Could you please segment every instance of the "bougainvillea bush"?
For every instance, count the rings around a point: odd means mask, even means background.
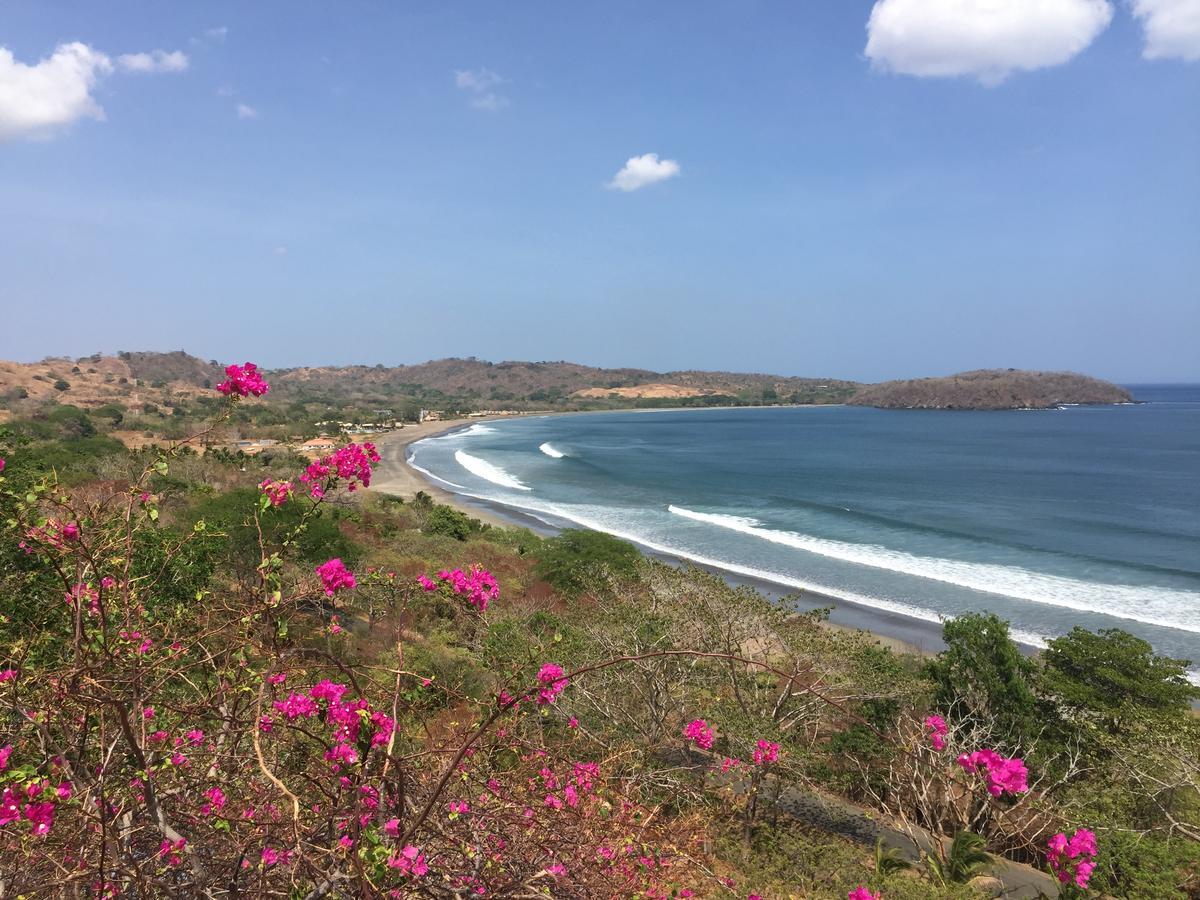
[[[178,509],[176,472],[198,464],[190,449],[238,407],[270,390],[260,371],[250,363],[227,368],[218,420],[192,439],[141,454],[70,490],[18,445],[0,459],[0,710],[0,896],[674,897],[706,896],[960,897],[954,861],[927,840],[921,880],[872,863],[840,838],[801,835],[784,811],[815,792],[837,784],[916,834],[982,833],[995,849],[1018,849],[1073,891],[1085,892],[1105,853],[1087,824],[1054,808],[1052,790],[1064,777],[1034,770],[981,719],[929,713],[922,683],[865,636],[831,634],[809,618],[702,575],[651,565],[635,585],[572,584],[564,602],[526,582],[518,615],[488,558],[449,558],[423,568],[395,536],[396,566],[358,566],[355,542],[332,525],[370,485],[379,454],[371,444],[347,444],[318,459],[263,471],[210,503],[221,515],[189,515]],[[815,862],[803,874],[783,864],[799,847]],[[586,566],[590,578],[633,570]],[[448,554],[475,546],[442,537]]]

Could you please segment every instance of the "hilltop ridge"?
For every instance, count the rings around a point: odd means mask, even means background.
[[[1094,377],[1068,372],[1047,372],[1010,369],[991,369],[970,371],[943,377],[891,381],[863,387],[848,402],[852,404],[891,409],[997,410],[1004,409],[1049,409],[1063,405],[1112,404],[1132,402],[1132,395],[1125,389]]]

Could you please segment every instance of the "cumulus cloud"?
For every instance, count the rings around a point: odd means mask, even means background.
[[[473,95],[470,104],[474,108],[495,112],[510,105],[510,99],[493,89],[504,83],[505,79],[487,68],[481,68],[476,70],[455,70],[455,83],[458,88]]]
[[[1145,36],[1144,56],[1148,59],[1178,58],[1187,61],[1200,61],[1200,0],[1132,0],[1133,13],[1141,21]]]
[[[972,76],[989,85],[998,84],[1013,72],[1064,64],[1085,49],[1108,25],[1114,12],[1108,0],[876,0],[867,25],[868,37],[865,53],[874,65],[884,70],[921,77]]]
[[[244,103],[239,103],[236,107],[236,112],[239,119],[254,119],[258,118],[259,114],[257,109]]]
[[[609,183],[607,187],[626,192],[631,192],[652,184],[677,176],[681,171],[678,162],[668,159],[660,160],[657,153],[648,153],[640,156],[631,157]]]
[[[120,55],[117,59],[118,66],[125,71],[137,73],[151,73],[180,72],[187,69],[189,62],[188,57],[181,51],[168,52],[160,50],[155,50],[148,52]]]
[[[113,65],[109,57],[85,44],[76,42],[58,46],[52,55],[33,65],[18,62],[9,50],[0,46],[0,141],[21,137],[45,137],[81,118],[104,119],[104,111],[90,94],[100,79],[112,72]]]

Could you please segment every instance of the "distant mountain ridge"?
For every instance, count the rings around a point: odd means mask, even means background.
[[[645,369],[592,367],[564,361],[494,363],[474,358],[450,358],[409,365],[312,366],[269,370],[266,375],[272,386],[269,402],[314,402],[351,407],[420,407],[466,411],[494,409],[598,409],[678,405],[709,406],[849,403],[893,409],[981,409],[1046,408],[1064,404],[1120,403],[1132,400],[1127,391],[1115,385],[1075,373],[1010,370],[981,370],[944,377],[894,381],[871,385],[845,380],[694,370],[661,373]],[[163,403],[173,396],[181,400],[206,395],[224,376],[224,365],[215,360],[206,361],[180,350],[171,352],[127,352],[78,358],[51,358],[27,364],[0,361],[0,402],[61,402],[87,407],[125,401]]]
[[[525,362],[509,361],[494,363],[474,358],[451,358],[410,365],[388,366],[314,366],[266,370],[272,388],[270,399],[319,399],[332,403],[390,404],[406,398],[435,409],[451,405],[458,409],[595,407],[663,404],[670,400],[698,405],[743,405],[761,403],[842,403],[860,388],[859,383],[837,379],[788,377],[756,373],[709,372],[693,370],[664,373],[632,368],[597,368],[564,361]],[[85,406],[119,400],[134,388],[154,387],[190,393],[209,388],[224,378],[223,363],[206,361],[180,350],[166,353],[122,351],[114,356],[95,355],[78,359],[48,358],[36,363],[0,363],[0,397],[16,394],[35,400],[59,400]]]
[[[852,404],[892,409],[967,409],[971,410],[1044,409],[1067,405],[1131,403],[1132,397],[1127,390],[1111,383],[1076,373],[993,369],[971,371],[943,377],[891,381],[863,387],[848,402]]]

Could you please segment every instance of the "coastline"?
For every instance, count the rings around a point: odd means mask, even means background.
[[[743,575],[718,566],[705,565],[643,545],[631,540],[645,556],[676,566],[690,565],[719,576],[734,586],[748,586],[773,599],[789,598],[799,612],[830,606],[827,627],[838,630],[867,632],[882,645],[898,652],[927,657],[943,649],[941,624],[848,601],[833,595],[810,590],[802,591],[761,578]],[[504,417],[472,417],[409,426],[382,436],[375,443],[382,457],[369,488],[410,500],[420,491],[493,527],[522,527],[544,536],[551,536],[572,525],[568,523],[558,526],[517,508],[495,501],[470,497],[444,488],[409,463],[408,448],[417,441],[445,435],[474,425]],[[1021,645],[1026,652],[1035,652],[1037,648]]]

